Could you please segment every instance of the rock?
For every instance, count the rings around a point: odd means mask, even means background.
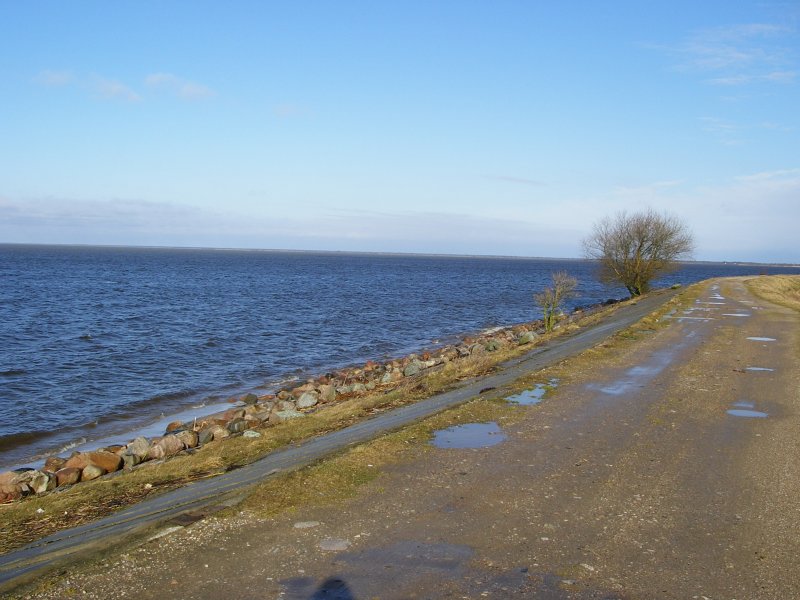
[[[56,456],[51,456],[46,459],[42,470],[54,473],[60,469],[63,468],[66,462],[66,459]]]
[[[297,409],[301,409],[308,408],[312,407],[318,404],[319,400],[319,396],[316,392],[312,391],[303,392],[296,402]]]
[[[140,436],[136,438],[126,446],[123,456],[131,456],[137,459],[136,465],[145,458],[150,448],[150,443],[148,439]]]
[[[242,399],[242,400],[245,404],[252,405],[256,404],[259,400],[257,395],[253,393],[247,393]]]
[[[146,460],[157,460],[161,459],[165,457],[165,453],[164,448],[156,443],[151,446],[146,457]]]
[[[247,430],[243,432],[243,437],[248,438],[257,438],[261,437],[262,434],[260,432],[253,430]]]
[[[71,485],[80,481],[81,475],[81,469],[73,467],[67,467],[60,469],[55,473],[56,481],[56,485],[59,487],[66,485]]]
[[[212,427],[216,426],[206,426],[198,432],[198,442],[200,445],[204,445],[214,440],[214,435]]]
[[[21,485],[10,483],[2,483],[0,486],[0,503],[5,503],[14,501],[20,499],[23,495],[23,490]]]
[[[124,454],[123,452],[122,456],[123,462],[123,469],[130,469],[137,465],[143,460],[138,457],[133,455]]]
[[[56,488],[56,479],[49,474],[36,470],[31,470],[19,475],[16,483],[21,486],[27,486],[32,493],[39,494]]]
[[[123,462],[121,457],[113,453],[102,451],[95,451],[83,453],[75,453],[65,462],[64,467],[74,467],[84,469],[90,465],[96,466],[104,470],[104,472],[113,472],[122,468]]]
[[[167,435],[158,441],[156,445],[164,449],[164,456],[171,456],[180,452],[185,448],[184,444],[177,435]]]
[[[277,410],[294,410],[295,406],[294,402],[290,401],[280,401],[277,405]]]
[[[479,355],[485,353],[485,349],[483,345],[478,343],[473,343],[473,344],[469,346],[469,349],[470,355]]]
[[[536,333],[528,331],[521,334],[518,339],[518,344],[523,345],[536,342],[538,336]]]
[[[11,471],[7,471],[0,473],[0,485],[11,485],[16,484],[18,475],[18,473]]]
[[[318,521],[302,521],[294,523],[293,527],[299,529],[304,529],[316,527],[322,524]]]
[[[89,464],[81,470],[81,474],[80,481],[88,481],[96,479],[106,474],[108,472],[103,468],[94,464]]]
[[[407,364],[403,370],[403,375],[407,377],[411,377],[419,374],[424,366],[419,360],[413,359]]]
[[[382,383],[380,384],[388,384],[392,382],[393,380],[393,373],[387,371],[381,378],[380,382]]]
[[[320,401],[324,403],[331,402],[335,401],[336,397],[336,391],[335,386],[328,384],[320,385],[318,389],[320,397]]]
[[[224,439],[230,436],[230,432],[226,428],[219,425],[212,425],[210,429],[212,433],[213,437],[215,441]]]
[[[305,414],[296,410],[279,410],[273,412],[270,417],[270,422],[275,423],[280,423],[289,420],[297,418],[301,418],[306,416]]]
[[[470,354],[469,348],[465,345],[461,345],[456,348],[456,349],[458,356],[463,358],[464,357],[468,357]]]
[[[352,386],[350,385],[344,385],[337,387],[335,390],[337,394],[341,394],[344,395],[348,394],[352,392]]]
[[[228,423],[227,428],[230,433],[240,433],[248,428],[248,422],[242,418],[238,418]]]
[[[184,430],[175,434],[175,437],[179,439],[183,444],[185,448],[193,448],[199,445],[199,438],[197,433],[191,430]]]
[[[357,383],[352,385],[351,390],[352,393],[365,393],[367,390],[366,386],[362,383]]]
[[[319,548],[324,551],[341,551],[346,550],[350,546],[350,542],[348,540],[331,538],[326,538],[319,543]]]
[[[366,391],[371,391],[375,389],[377,384],[376,383],[375,381],[369,381],[365,386]]]
[[[170,433],[178,430],[185,429],[185,426],[183,422],[179,421],[174,421],[170,423],[167,426],[165,432]]]
[[[485,344],[484,349],[489,352],[493,352],[499,350],[500,348],[500,344],[495,340],[490,340]]]
[[[278,400],[287,400],[291,398],[293,396],[286,390],[280,390],[277,394],[277,396],[276,396]]]
[[[272,407],[270,406],[263,409],[257,412],[252,415],[254,419],[262,422],[268,420],[270,415],[272,411]]]

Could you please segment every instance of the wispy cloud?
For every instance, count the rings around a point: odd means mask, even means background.
[[[713,75],[704,81],[712,85],[739,86],[761,82],[768,83],[792,83],[797,77],[794,53],[790,50],[795,43],[796,32],[789,26],[767,23],[752,23],[717,27],[697,31],[678,44],[666,47],[667,51],[677,58],[676,70]]]
[[[128,102],[138,102],[142,100],[142,97],[130,87],[118,81],[98,76],[91,77],[90,87],[99,96],[107,99],[127,101]]]
[[[47,70],[47,69],[39,72],[32,80],[36,83],[48,87],[60,87],[69,85],[74,82],[74,77],[71,71],[67,70]]]
[[[539,187],[548,185],[543,181],[520,177],[499,175],[485,175],[486,179],[520,184]]]
[[[703,131],[710,133],[723,145],[732,146],[740,145],[744,143],[742,135],[742,127],[734,123],[727,120],[715,117],[701,117],[699,120],[701,124]]]
[[[210,97],[215,95],[214,91],[205,85],[184,79],[173,74],[160,72],[148,75],[145,79],[145,83],[148,87],[165,90],[180,98],[187,100],[196,100]]]

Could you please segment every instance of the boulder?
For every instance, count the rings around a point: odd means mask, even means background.
[[[484,349],[489,352],[493,352],[499,350],[501,346],[500,345],[498,341],[494,340],[490,340],[485,344]]]
[[[318,404],[319,400],[319,396],[317,392],[313,391],[305,391],[298,399],[296,403],[297,410],[298,409],[310,408]]]
[[[74,467],[84,469],[89,465],[93,465],[101,468],[106,472],[111,472],[116,471],[122,468],[123,462],[121,457],[113,453],[102,451],[92,451],[94,452],[74,453],[66,462],[63,467]]]
[[[297,418],[301,418],[306,416],[305,414],[296,410],[276,410],[271,414],[269,419],[270,423],[280,423],[289,420]]]
[[[243,432],[243,437],[250,438],[256,438],[261,437],[262,434],[260,432],[253,430],[247,430]]]
[[[366,392],[367,390],[366,386],[362,383],[356,383],[352,385],[351,389],[352,393],[358,393],[358,394]]]
[[[66,462],[66,459],[56,456],[49,456],[45,461],[43,468],[43,470],[49,472],[54,473],[63,468]]]
[[[131,456],[137,459],[136,465],[146,457],[151,445],[148,439],[140,436],[136,438],[126,446],[123,456]]]
[[[11,471],[7,471],[0,473],[0,485],[11,485],[16,484],[18,475],[18,473]]]
[[[66,485],[71,485],[80,481],[81,475],[81,469],[73,467],[66,467],[58,470],[55,474],[56,480],[56,484],[58,487]]]
[[[202,444],[208,443],[215,440],[220,440],[229,437],[230,433],[226,428],[217,424],[213,424],[202,430],[199,435],[199,442]]]
[[[0,484],[0,503],[5,503],[20,499],[23,495],[23,490],[21,485],[10,483]]]
[[[403,376],[410,377],[419,374],[424,367],[423,363],[414,358],[407,364],[403,370]]]
[[[96,479],[106,474],[106,470],[99,466],[94,464],[89,464],[82,469],[80,481],[88,481]]]
[[[247,393],[242,399],[243,402],[248,405],[253,405],[257,403],[259,399],[257,395],[253,393]]]
[[[230,433],[240,433],[248,428],[248,422],[242,418],[238,418],[240,419],[235,419],[228,423],[227,428]]]
[[[320,385],[318,389],[320,397],[320,401],[324,403],[331,402],[335,401],[336,397],[336,391],[335,386],[328,384]]]
[[[179,439],[183,444],[185,448],[193,448],[198,446],[199,440],[198,434],[194,431],[190,430],[184,430],[175,434],[175,437]]]
[[[164,448],[156,443],[151,446],[146,457],[146,460],[157,460],[165,458],[165,453]]]
[[[529,331],[521,334],[518,339],[518,344],[523,345],[533,343],[538,339],[538,335],[534,332]]]
[[[19,474],[16,483],[24,488],[26,486],[32,493],[39,494],[56,488],[56,479],[49,474],[38,470],[32,470]]]
[[[277,410],[293,410],[295,409],[295,405],[293,402],[289,401],[281,401],[275,406],[277,406]]]
[[[156,445],[164,449],[164,456],[171,456],[180,452],[185,448],[184,444],[177,435],[167,435],[157,442]]]
[[[183,422],[179,421],[174,421],[170,423],[167,426],[165,432],[170,433],[178,430],[185,429],[185,426]]]

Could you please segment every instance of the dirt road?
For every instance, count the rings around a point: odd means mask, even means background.
[[[754,299],[738,279],[707,286],[686,312],[673,313],[668,327],[578,358],[545,376],[559,376],[559,385],[538,404],[527,407],[521,419],[472,441],[494,444],[478,448],[435,448],[394,465],[355,496],[332,507],[301,508],[275,518],[259,518],[246,512],[230,519],[201,521],[129,552],[68,573],[27,597],[161,598],[165,597],[246,599],[281,598],[634,598],[787,599],[800,597],[800,395],[800,314]]]

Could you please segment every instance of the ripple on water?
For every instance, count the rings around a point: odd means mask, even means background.
[[[448,448],[463,449],[488,447],[502,443],[507,437],[495,421],[487,423],[473,423],[455,426],[436,431],[431,443],[438,448]]]

